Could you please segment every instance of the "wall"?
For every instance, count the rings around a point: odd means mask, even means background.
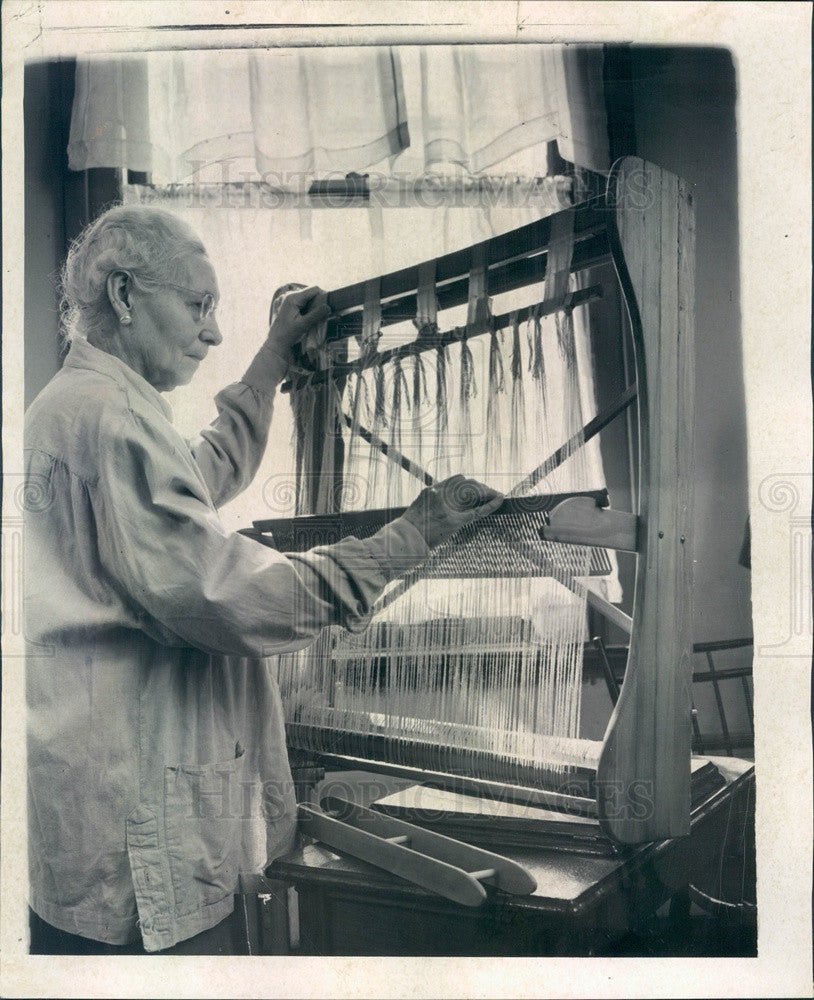
[[[25,340],[25,401],[27,405],[52,376],[60,364],[56,283],[65,250],[64,210],[67,137],[63,109],[62,66],[59,62],[29,64],[25,69],[24,92],[25,123],[24,130],[25,156],[25,242],[24,277],[26,335]]]
[[[748,512],[746,420],[740,321],[736,107],[736,72],[731,54],[723,49],[633,48],[630,55],[637,154],[689,180],[695,187],[696,221],[696,386],[694,639],[698,642],[752,635],[749,571],[738,564]],[[751,662],[750,649],[737,654],[730,653],[718,665],[733,666]],[[730,703],[736,728],[745,702],[734,689]]]
[[[69,244],[92,218],[118,198],[120,188],[116,171],[103,169],[74,172],[67,169],[67,148],[74,88],[75,58],[26,64],[24,78],[25,208],[24,292],[25,296],[25,400],[26,407],[62,365],[62,345],[59,333],[58,294],[59,272]]]
[[[726,50],[693,49],[632,50],[637,153],[695,184],[696,222],[696,414],[695,493],[697,528],[695,551],[695,637],[698,642],[752,633],[748,598],[748,572],[737,565],[748,511],[745,406],[740,328],[734,64]]]

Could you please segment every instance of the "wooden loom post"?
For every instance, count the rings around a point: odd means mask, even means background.
[[[641,487],[639,553],[634,602],[634,621],[628,663],[620,695],[607,730],[597,770],[598,808],[602,829],[619,842],[632,843],[686,835],[690,830],[691,662],[693,355],[693,293],[694,213],[689,186],[671,174],[631,156],[616,163],[608,184],[608,211],[614,213],[615,225],[610,224],[612,255],[630,313],[639,393]]]

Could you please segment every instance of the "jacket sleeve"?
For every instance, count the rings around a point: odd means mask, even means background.
[[[189,445],[206,483],[216,508],[232,500],[251,483],[259,467],[266,449],[276,387],[286,373],[287,359],[264,343],[240,382],[227,386],[215,398],[218,415],[211,425],[202,431]]]
[[[363,630],[369,622],[373,604],[388,582],[425,559],[429,551],[422,536],[409,522],[398,519],[365,541],[353,538],[289,557],[223,528],[209,499],[202,475],[170,424],[126,411],[104,434],[99,453],[99,476],[93,490],[100,560],[114,587],[134,606],[146,632],[172,645],[178,640],[207,651],[235,655],[265,656],[305,647],[329,624],[341,624],[353,631]]]

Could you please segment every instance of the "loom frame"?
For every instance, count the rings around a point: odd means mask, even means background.
[[[639,423],[639,481],[636,540],[637,566],[627,668],[602,744],[590,793],[602,832],[615,844],[627,845],[682,836],[689,832],[691,801],[691,653],[693,387],[694,207],[690,185],[668,172],[637,157],[625,157],[612,166],[605,195],[562,211],[575,213],[573,271],[610,261],[615,269],[632,336]],[[546,247],[551,231],[551,216],[478,245],[489,266],[489,295],[544,279]],[[418,266],[381,276],[382,324],[415,316]],[[360,332],[366,282],[332,292],[327,299],[336,315],[329,323],[328,343],[336,343]],[[466,280],[475,247],[436,259],[439,308],[466,302]],[[314,753],[328,765],[407,774],[415,769],[345,755]],[[512,787],[457,775],[449,787],[512,798]],[[569,795],[535,789],[526,801],[568,810]],[[273,523],[258,520],[247,533],[262,539]],[[416,770],[414,776],[439,785],[441,777]],[[571,804],[584,813],[586,797],[582,794]],[[317,532],[314,544],[325,543]]]

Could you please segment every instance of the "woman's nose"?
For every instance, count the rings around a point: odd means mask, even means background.
[[[200,335],[201,340],[213,346],[217,346],[222,343],[223,337],[218,324],[217,320],[213,315],[206,320],[206,324]]]

